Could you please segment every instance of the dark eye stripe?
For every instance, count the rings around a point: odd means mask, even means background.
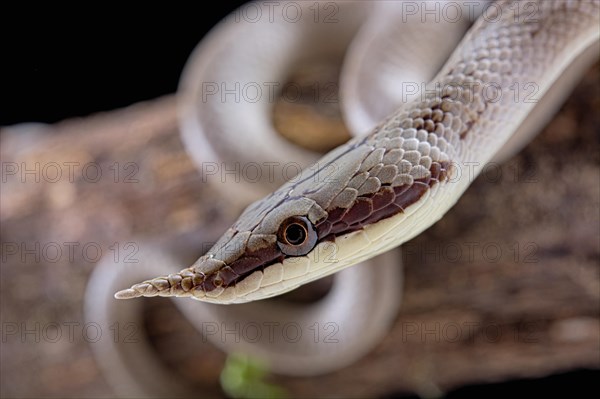
[[[433,162],[430,168],[430,176],[422,179],[415,179],[413,184],[393,187],[384,184],[376,193],[358,197],[350,208],[337,208],[327,211],[329,216],[315,227],[320,241],[332,236],[350,233],[361,229],[365,226],[395,215],[403,211],[407,207],[418,201],[425,193],[431,187],[435,184],[446,180],[451,166],[451,162]]]

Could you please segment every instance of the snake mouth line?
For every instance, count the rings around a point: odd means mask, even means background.
[[[205,292],[210,292],[220,287],[223,288],[233,287],[238,283],[256,271],[263,271],[270,266],[278,263],[282,263],[287,258],[284,254],[272,260],[265,263],[263,263],[251,268],[247,268],[239,273],[235,272],[231,266],[227,266],[205,277],[205,278],[199,286]]]

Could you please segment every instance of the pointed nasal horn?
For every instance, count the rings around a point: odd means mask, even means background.
[[[152,297],[156,296],[171,297],[187,297],[191,296],[204,297],[205,293],[202,285],[206,277],[204,273],[194,271],[192,267],[185,269],[178,273],[168,275],[154,278],[134,285],[130,288],[119,291],[113,296],[117,299],[128,299],[140,297]]]

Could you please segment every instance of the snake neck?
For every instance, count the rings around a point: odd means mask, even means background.
[[[574,58],[597,40],[600,9],[599,1],[583,0],[571,3],[542,1],[533,2],[501,1],[489,8],[471,29],[433,81],[428,84],[422,94],[390,117],[373,134],[368,144],[394,136],[420,138],[438,145],[439,151],[433,161],[451,162],[460,167],[474,166],[476,175],[511,136],[544,94]]]

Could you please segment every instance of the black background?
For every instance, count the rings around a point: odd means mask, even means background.
[[[182,68],[191,52],[207,31],[226,15],[244,2],[240,1],[226,2],[210,2],[168,3],[153,5],[146,3],[124,10],[119,6],[98,5],[79,9],[75,6],[66,7],[29,5],[18,10],[0,10],[1,37],[0,73],[0,126],[22,122],[55,122],[68,117],[83,116],[100,111],[105,111],[175,92]]]

